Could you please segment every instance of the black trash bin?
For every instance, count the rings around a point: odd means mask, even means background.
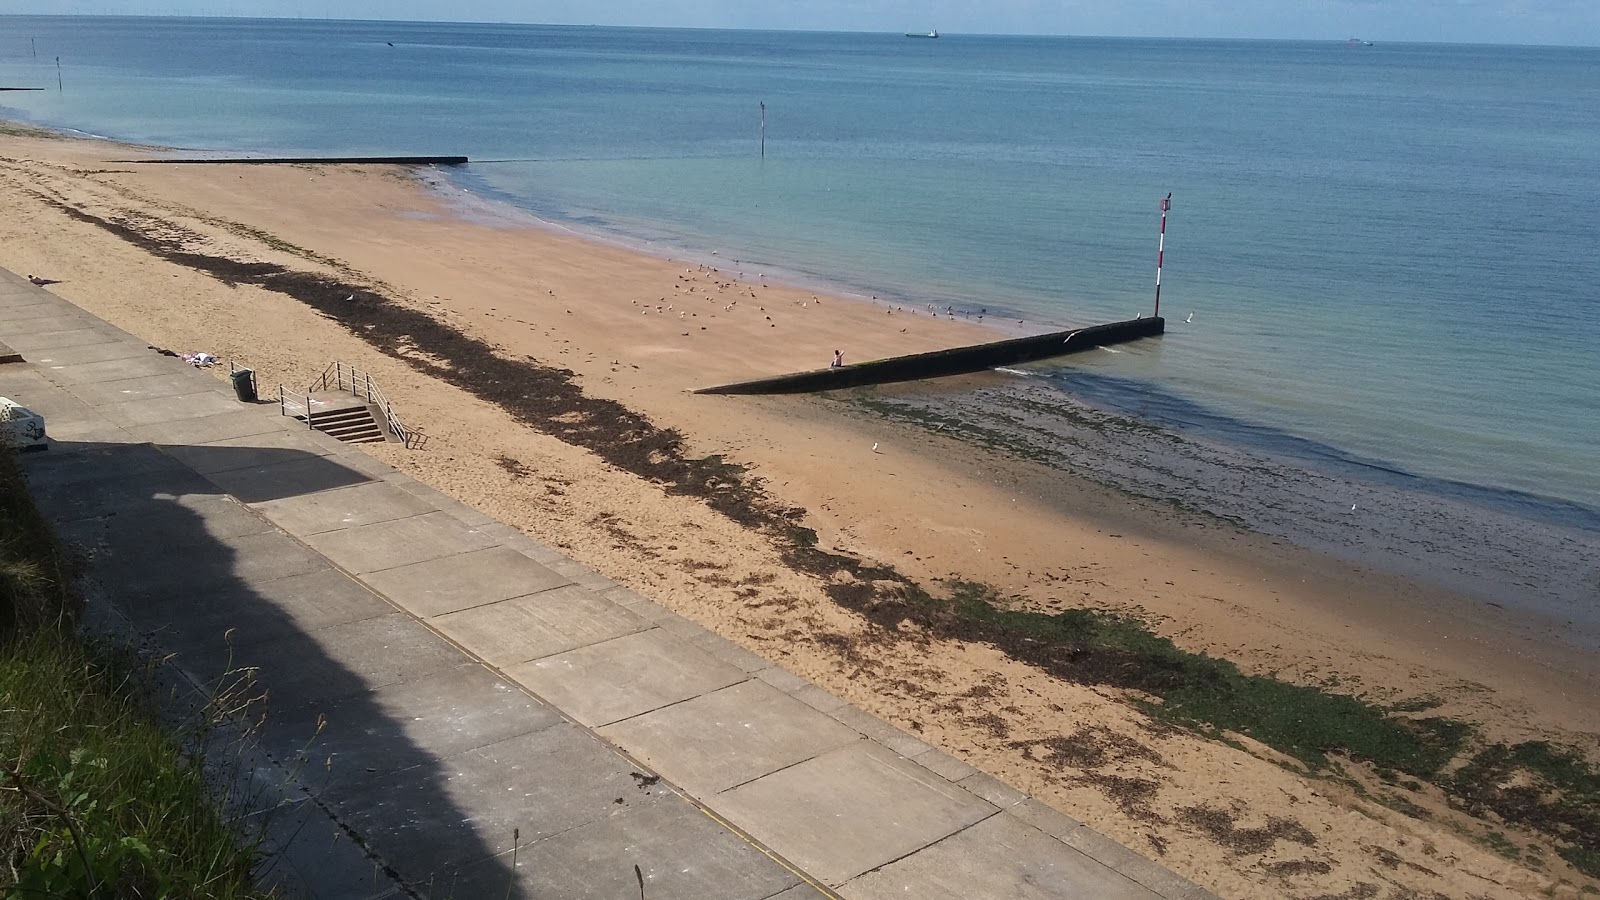
[[[258,397],[255,383],[253,370],[245,368],[232,371],[230,377],[237,399],[242,402],[252,403],[257,401]]]

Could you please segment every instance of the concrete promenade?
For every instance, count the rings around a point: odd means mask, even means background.
[[[152,637],[190,684],[203,690],[231,672],[253,667],[271,708],[240,768],[275,849],[262,874],[310,897],[631,898],[688,898],[1199,898],[1210,894],[1071,819],[363,453],[281,416],[276,404],[240,404],[220,381],[0,269],[0,339],[26,360],[0,365],[0,393],[45,416],[52,445],[24,459],[37,499],[67,537],[92,552],[90,577],[104,587],[99,617]]]

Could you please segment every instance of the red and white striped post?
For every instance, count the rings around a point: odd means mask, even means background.
[[[1171,192],[1160,202],[1161,215],[1156,278],[1155,287],[1155,303],[1154,316],[1159,318],[1160,314],[1159,307],[1160,301],[1161,276],[1164,250],[1165,229],[1167,214],[1171,207]]]

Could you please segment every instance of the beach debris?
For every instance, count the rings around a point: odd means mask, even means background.
[[[30,274],[26,276],[31,283],[37,286],[45,286],[60,283],[59,280],[45,278],[40,276]]]
[[[203,351],[182,355],[182,357],[185,361],[198,368],[207,368],[215,365],[218,361],[215,356]]]

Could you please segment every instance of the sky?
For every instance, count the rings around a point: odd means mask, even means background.
[[[0,0],[0,14],[187,15],[498,22],[897,32],[935,28],[944,33],[1099,35],[1103,36],[1300,39],[1323,40],[1357,36],[1368,40],[1600,46],[1600,0],[1137,0],[785,0],[390,0],[380,3],[369,0]]]

